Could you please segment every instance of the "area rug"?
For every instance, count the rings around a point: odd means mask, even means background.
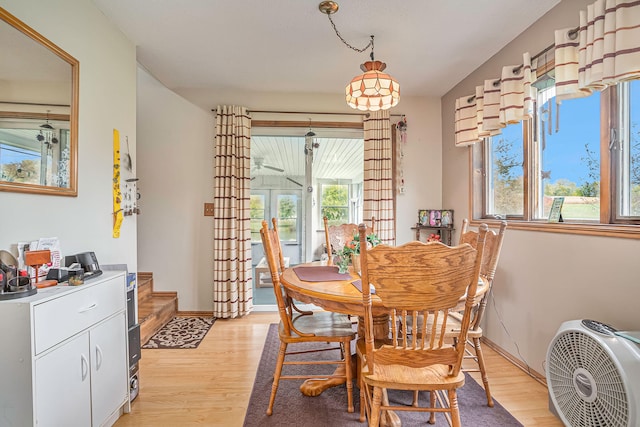
[[[209,317],[175,317],[165,325],[141,347],[145,349],[193,349],[198,347],[215,321],[215,318]]]
[[[244,427],[297,426],[295,427],[346,426],[362,427],[367,424],[359,423],[359,391],[354,382],[354,395],[355,413],[347,413],[346,387],[340,386],[332,388],[315,397],[308,397],[301,394],[299,387],[303,380],[281,380],[276,397],[272,416],[266,415],[279,343],[276,324],[270,326],[259,365],[244,422]],[[495,405],[492,409],[486,406],[486,396],[483,388],[467,375],[465,385],[458,392],[459,403],[462,425],[478,427],[497,427],[523,426],[512,416],[494,399]],[[404,412],[397,411],[403,426],[427,425],[428,413]],[[320,374],[333,372],[333,366],[299,366],[293,365],[284,367],[285,372],[309,373],[311,369]],[[407,403],[412,401],[412,392],[389,390],[389,398],[392,403],[397,402]],[[301,358],[337,358],[337,350],[318,353],[306,354],[295,356]],[[436,425],[447,426],[447,422],[442,414],[437,414]],[[428,394],[420,395],[420,402],[428,402]],[[303,344],[309,348],[315,344]]]

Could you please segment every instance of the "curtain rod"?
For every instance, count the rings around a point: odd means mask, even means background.
[[[348,112],[339,113],[329,112],[315,112],[293,111],[266,110],[247,110],[248,113],[260,113],[283,114],[302,114],[325,115],[348,115],[361,116],[363,115],[368,117],[369,113],[364,112],[360,113]],[[395,116],[400,117],[405,114],[390,114],[390,116]],[[211,109],[212,112],[218,111],[215,109]]]
[[[60,104],[55,104],[35,103],[26,102],[6,101],[0,100],[0,103],[11,104],[20,105],[41,106],[62,107],[70,107],[70,105]]]
[[[532,57],[531,60],[537,59],[554,48],[555,48],[555,43],[553,43]],[[580,29],[580,27],[576,27],[568,31],[568,35],[571,40],[575,40],[577,36]]]

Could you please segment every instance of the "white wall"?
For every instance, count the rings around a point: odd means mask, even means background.
[[[212,257],[212,217],[203,217],[203,202],[213,202],[213,145],[215,116],[212,110],[218,105],[240,105],[256,110],[353,112],[345,103],[339,91],[334,95],[317,94],[263,93],[198,89],[176,91],[182,99],[143,70],[138,71],[138,148],[142,214],[139,218],[139,271],[153,271],[155,288],[159,290],[178,290],[179,310],[188,311],[212,310]],[[412,241],[414,235],[410,228],[416,221],[418,208],[441,207],[441,132],[439,99],[422,99],[405,96],[392,112],[406,114],[409,125],[405,164],[406,194],[398,197],[398,242]],[[164,167],[160,166],[168,160],[172,163]],[[309,130],[300,128],[301,136]]]
[[[112,238],[112,133],[114,128],[118,129],[123,137],[128,136],[131,150],[135,155],[136,141],[136,118],[135,113],[136,71],[135,48],[102,14],[89,0],[0,0],[0,6],[39,32],[78,60],[80,64],[79,117],[78,198],[1,192],[0,197],[0,248],[8,249],[18,241],[27,241],[43,237],[59,237],[64,255],[93,250],[101,264],[127,263],[130,271],[137,271],[136,239],[136,217],[125,218],[119,239]]]
[[[494,302],[490,301],[486,314],[485,336],[515,356],[521,358],[539,373],[543,373],[547,347],[562,322],[566,320],[588,318],[599,320],[621,329],[640,330],[637,304],[640,294],[637,278],[637,261],[640,242],[626,239],[559,234],[507,229],[504,245],[494,284]],[[463,217],[469,217],[469,149],[454,147],[453,111],[456,98],[474,93],[474,88],[486,79],[499,77],[501,66],[520,62],[524,51],[528,51],[533,55],[552,44],[554,30],[578,25],[580,9],[585,10],[591,0],[564,0],[556,7],[450,91],[442,98],[443,150],[443,194],[444,204],[455,209],[457,227]]]
[[[138,237],[139,271],[151,271],[154,276],[154,289],[160,291],[177,291],[180,311],[211,311],[213,306],[213,217],[203,217],[204,202],[213,202],[213,171],[215,115],[190,103],[165,87],[143,69],[138,68],[138,159],[139,187],[141,191],[140,205],[142,212],[138,219]]]

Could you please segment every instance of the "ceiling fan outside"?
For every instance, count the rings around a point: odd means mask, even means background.
[[[260,157],[255,157],[254,160],[255,166],[254,170],[261,170],[262,168],[269,169],[279,172],[284,172],[284,169],[264,164],[264,158]]]

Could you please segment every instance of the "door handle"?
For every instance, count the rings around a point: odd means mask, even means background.
[[[97,307],[97,303],[94,303],[84,308],[79,309],[78,312],[79,313],[83,313],[91,310],[96,308]]]
[[[101,349],[97,344],[96,346],[96,371],[98,371],[101,367],[103,360],[103,353]]]
[[[81,378],[83,382],[87,377],[89,369],[87,357],[83,354],[81,354]]]

